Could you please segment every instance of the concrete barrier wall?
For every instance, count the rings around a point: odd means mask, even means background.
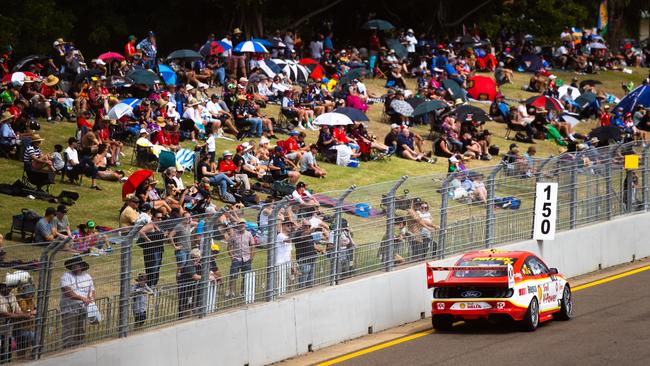
[[[35,362],[34,365],[105,366],[140,366],[154,364],[162,366],[239,365],[263,365],[308,352],[309,348],[318,349],[368,334],[369,326],[376,332],[420,319],[422,313],[429,316],[431,293],[426,287],[424,264],[413,266],[344,283],[338,286],[319,288],[272,302],[213,316],[206,319],[187,322],[169,327],[98,344]],[[646,224],[650,218],[650,214],[640,214],[557,234],[555,241],[537,242],[531,240],[503,246],[502,249],[516,249],[532,251],[543,257],[549,266],[556,267],[567,276],[575,276],[610,266],[632,261],[633,256],[639,258],[650,256],[650,225]],[[457,258],[439,261],[440,265],[451,265]]]

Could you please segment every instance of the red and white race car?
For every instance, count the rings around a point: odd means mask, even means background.
[[[455,321],[461,320],[510,318],[520,323],[525,330],[534,331],[540,323],[552,319],[568,320],[572,317],[573,307],[571,289],[567,279],[554,268],[548,268],[544,262],[534,254],[526,251],[504,251],[491,249],[470,252],[463,255],[453,267],[435,267],[427,263],[427,283],[429,288],[433,288],[432,311],[432,325],[435,330],[450,330]],[[435,281],[434,276],[435,271],[448,271],[446,279],[441,281]]]

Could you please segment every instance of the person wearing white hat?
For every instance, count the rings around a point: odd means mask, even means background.
[[[404,38],[404,39],[406,43],[406,49],[408,53],[409,57],[409,60],[413,58],[415,54],[415,46],[417,45],[418,41],[416,37],[415,38],[414,33],[412,29],[408,29],[408,30]]]

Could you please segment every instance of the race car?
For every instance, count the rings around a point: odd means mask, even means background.
[[[456,321],[482,319],[492,320],[511,319],[519,323],[525,331],[534,331],[540,323],[552,319],[569,320],[573,312],[571,288],[566,278],[555,268],[550,268],[535,254],[525,251],[504,251],[492,249],[469,252],[465,254],[452,267],[436,267],[427,263],[427,286],[433,289],[432,310],[432,324],[434,329],[443,331],[450,330]],[[434,272],[448,271],[446,279],[441,281],[435,281]]]

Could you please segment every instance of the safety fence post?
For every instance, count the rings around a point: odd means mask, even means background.
[[[382,243],[382,245],[388,245],[387,250],[387,259],[385,265],[385,271],[391,271],[394,266],[394,232],[395,210],[395,195],[397,190],[409,177],[405,175],[400,178],[391,188],[386,196],[387,209],[386,234],[387,243]]]
[[[580,152],[575,155],[575,159],[571,167],[570,176],[570,184],[569,189],[570,201],[569,205],[570,211],[569,229],[575,229],[577,224],[577,216],[578,190],[577,173],[581,163],[582,159],[583,152]]]
[[[331,271],[330,273],[332,274],[330,284],[332,285],[336,285],[339,283],[340,275],[340,237],[341,231],[342,219],[344,200],[356,189],[356,185],[352,185],[340,196],[336,203],[335,209],[334,234],[333,241],[334,239],[334,247],[335,253],[333,259]]]
[[[456,176],[457,173],[450,173],[443,182],[440,192],[441,194],[440,222],[439,236],[438,240],[438,244],[441,258],[444,258],[446,254],[447,244],[447,220],[448,216],[449,190],[449,186],[451,182]]]
[[[503,162],[494,168],[491,172],[487,180],[487,195],[486,214],[485,218],[486,222],[485,231],[485,247],[488,248],[493,244],[494,234],[495,212],[494,214],[495,196],[495,178],[498,173],[502,170],[505,165]]]
[[[131,271],[132,247],[133,241],[138,234],[143,225],[135,225],[121,242],[120,249],[121,254],[120,259],[120,286],[119,309],[118,337],[124,337],[128,336],[129,324],[129,314],[131,279]]]
[[[41,255],[39,263],[39,283],[37,293],[36,309],[35,328],[35,334],[33,342],[32,355],[33,360],[39,359],[41,356],[45,338],[45,323],[48,311],[49,297],[51,291],[52,269],[52,263],[57,253],[68,243],[73,239],[69,237],[63,240],[54,241],[44,249]]]
[[[641,158],[642,162],[642,183],[643,205],[643,210],[646,211],[648,210],[648,205],[649,201],[648,197],[649,189],[649,184],[648,179],[649,181],[648,162],[648,149],[650,148],[650,144],[646,143],[643,149]]]
[[[278,224],[278,216],[281,208],[285,207],[290,202],[286,197],[280,201],[276,202],[273,207],[271,214],[268,219],[267,245],[268,249],[267,255],[266,292],[266,301],[273,301],[277,295],[275,291],[276,287],[275,275],[276,271],[275,264],[275,246]]]
[[[204,221],[202,237],[200,238],[201,260],[201,278],[198,290],[198,301],[201,305],[201,311],[198,313],[200,318],[204,317],[213,311],[209,297],[213,294],[209,290],[210,283],[209,285],[210,266],[212,254],[212,243],[215,230],[215,222],[225,213],[225,209],[223,208],[214,214],[209,214],[202,218]]]

